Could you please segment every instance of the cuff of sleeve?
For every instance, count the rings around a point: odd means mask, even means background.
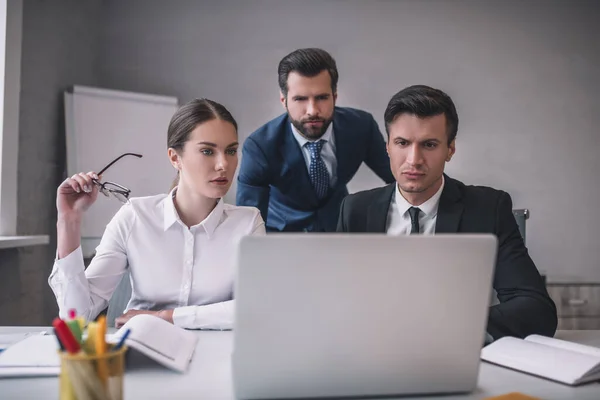
[[[64,276],[68,278],[72,278],[78,276],[82,272],[83,260],[83,256],[81,246],[78,247],[78,248],[62,259],[58,259],[58,253],[56,256],[55,262],[55,266]]]
[[[175,308],[173,312],[173,317],[172,315],[174,325],[185,328],[186,327],[193,326],[195,318],[196,312],[196,306],[187,306]]]

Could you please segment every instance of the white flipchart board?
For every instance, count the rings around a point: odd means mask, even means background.
[[[67,165],[68,177],[78,172],[97,171],[119,155],[129,152],[143,154],[142,158],[128,156],[121,159],[103,174],[103,181],[112,181],[131,189],[131,197],[149,196],[167,192],[176,174],[167,157],[167,130],[170,119],[178,107],[178,99],[173,97],[135,93],[79,86],[75,86],[65,93],[65,108],[67,148]],[[82,247],[85,256],[90,256],[99,242],[108,223],[121,206],[120,202],[114,198],[100,195],[96,203],[85,213],[82,225]]]

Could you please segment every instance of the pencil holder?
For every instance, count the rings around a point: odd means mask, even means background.
[[[59,352],[61,361],[59,392],[59,400],[123,400],[123,384],[125,365],[125,353],[128,348],[124,346],[115,351],[109,346],[106,353],[102,355],[90,355],[83,352],[76,354],[70,354],[66,352]]]

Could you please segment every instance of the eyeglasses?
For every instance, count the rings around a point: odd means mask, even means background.
[[[100,192],[109,198],[111,195],[124,204],[128,203],[131,190],[123,186],[116,183],[107,181],[105,182],[101,182],[98,180],[94,179],[92,180],[98,187]],[[124,153],[112,161],[97,173],[98,176],[102,175],[106,170],[122,158],[126,156],[134,156],[141,159],[142,155],[141,154],[131,153]]]

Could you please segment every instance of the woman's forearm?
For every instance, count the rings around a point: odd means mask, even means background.
[[[58,258],[61,259],[65,257],[77,249],[81,243],[81,215],[59,215],[57,223],[57,242]]]

